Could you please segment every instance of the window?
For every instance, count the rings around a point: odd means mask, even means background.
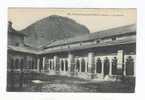
[[[116,37],[112,37],[112,40],[116,40]]]

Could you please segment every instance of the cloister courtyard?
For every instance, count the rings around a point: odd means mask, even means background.
[[[44,73],[29,72],[25,73],[13,72],[8,72],[8,76],[7,89],[8,92],[45,92],[86,92],[105,93],[133,93],[135,90],[135,78],[133,77],[125,77],[121,80],[109,80],[93,79],[90,80],[73,77],[62,76],[56,75],[48,75]]]

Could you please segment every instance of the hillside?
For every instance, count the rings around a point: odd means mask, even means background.
[[[40,20],[32,24],[21,31],[22,32],[27,34],[27,37],[25,39],[25,43],[34,47],[38,47],[45,44],[50,43],[56,40],[60,39],[64,39],[70,37],[76,36],[78,35],[89,34],[89,30],[83,25],[80,24],[73,20],[69,18],[55,15],[53,15],[48,17],[47,17]]]

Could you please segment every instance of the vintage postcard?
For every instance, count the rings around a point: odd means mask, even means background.
[[[70,8],[8,8],[8,43],[7,54],[8,52],[7,61],[7,92],[74,92],[105,93],[135,93],[135,83],[136,73],[135,69],[136,61],[136,24],[137,10],[133,8],[93,8],[89,9],[83,8],[78,9]]]

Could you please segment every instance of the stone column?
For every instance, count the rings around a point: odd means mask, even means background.
[[[70,52],[68,55],[68,71],[71,71],[72,66],[73,68],[74,61],[74,57]]]
[[[37,58],[37,70],[39,73],[40,67],[40,58]]]
[[[91,72],[92,68],[93,66],[94,68],[94,54],[95,53],[92,52],[88,53],[88,72],[90,72],[91,74],[92,70]]]
[[[51,59],[51,70],[53,70],[53,66],[54,62],[53,64],[53,59]]]
[[[65,72],[66,70],[65,71],[66,67],[65,59],[63,59],[64,69]]]
[[[133,55],[134,67],[134,75],[132,76],[136,76],[136,69],[135,71],[136,67],[136,55]]]
[[[94,67],[95,72],[94,70],[95,74],[97,73],[96,68],[97,70],[96,65],[96,57],[94,61],[94,65],[95,69]]]
[[[109,58],[110,63],[109,72],[110,77],[112,74],[112,58]]]
[[[124,66],[123,75],[126,76],[126,64],[124,64]]]
[[[118,50],[117,55],[117,74],[122,75],[123,74],[122,70],[123,72],[123,67],[124,59],[124,55],[123,50]]]
[[[102,66],[102,70],[101,74],[104,75],[104,58],[101,59]]]
[[[43,67],[42,69],[44,72],[45,68],[45,63],[46,57],[43,57],[42,67]]]
[[[57,68],[59,63],[59,59],[58,56],[54,56],[54,70],[56,71]]]
[[[124,64],[123,68],[124,67],[123,71],[123,75],[126,76],[126,63],[125,65],[126,61],[127,58],[125,58],[124,61],[123,66]]]

